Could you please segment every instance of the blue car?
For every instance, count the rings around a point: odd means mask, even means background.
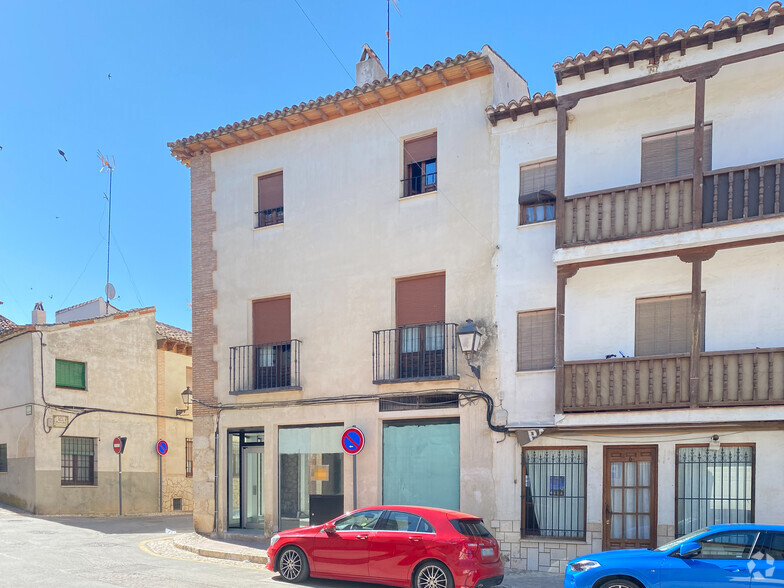
[[[738,588],[754,588],[758,586],[784,586],[784,526],[741,524],[720,524],[701,529],[654,549],[632,549],[601,552],[574,559],[568,563],[564,584],[565,588],[680,588],[695,587],[706,588],[732,586]]]

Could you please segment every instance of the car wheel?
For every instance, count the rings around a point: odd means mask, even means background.
[[[426,561],[419,566],[415,572],[412,584],[413,588],[454,588],[454,584],[452,576],[447,567],[439,561]]]
[[[602,583],[599,588],[641,588],[636,582],[630,580],[622,579],[615,579]]]
[[[278,570],[281,576],[285,581],[293,583],[298,583],[303,581],[309,577],[309,567],[307,559],[302,551],[296,547],[287,547],[280,553],[278,561]]]

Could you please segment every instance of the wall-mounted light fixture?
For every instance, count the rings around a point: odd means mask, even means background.
[[[176,409],[176,416],[180,416],[188,412],[189,409],[192,402],[192,392],[189,387],[185,387],[187,388],[181,393],[182,400],[186,407],[187,408],[181,409]]]
[[[457,331],[457,335],[461,349],[466,356],[469,367],[476,378],[480,380],[481,366],[472,365],[471,361],[479,349],[482,335],[474,324],[472,319],[467,319],[465,324]]]

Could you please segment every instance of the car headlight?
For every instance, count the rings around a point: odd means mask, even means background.
[[[600,563],[593,560],[584,559],[586,560],[580,560],[576,562],[570,564],[571,571],[576,572],[580,572],[592,569],[600,566]]]
[[[272,547],[280,538],[281,537],[277,534],[276,534],[272,536],[270,540],[270,547]]]

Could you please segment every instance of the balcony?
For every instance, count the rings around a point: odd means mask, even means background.
[[[229,367],[230,386],[229,391],[232,395],[253,392],[263,392],[286,389],[300,389],[300,340],[289,340],[260,345],[250,345],[231,347]]]
[[[373,333],[373,384],[434,380],[458,379],[457,368],[457,325],[453,323],[431,323],[377,331]]]
[[[695,403],[690,403],[689,392],[690,355],[686,354],[662,356],[617,358],[604,360],[565,362],[565,371],[563,397],[565,413],[704,407],[768,405],[784,404],[784,347],[735,351],[706,352],[700,355],[700,376],[699,393]]]
[[[784,213],[781,176],[784,159],[704,172],[701,223],[692,223],[693,178],[688,176],[580,194],[566,198],[564,202],[563,248],[631,238],[642,237],[764,218]]]

